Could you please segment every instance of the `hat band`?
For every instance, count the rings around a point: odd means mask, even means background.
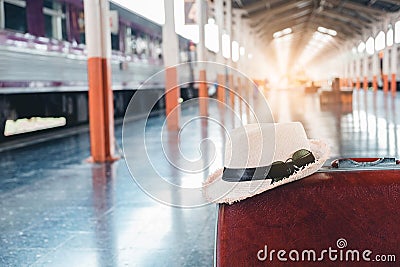
[[[250,168],[240,168],[236,169],[232,168],[224,168],[223,173],[222,179],[225,181],[230,182],[238,182],[256,180],[262,180],[267,179],[268,173],[271,167],[272,166],[262,166],[264,167]]]
[[[272,180],[271,184],[284,178],[286,178],[293,174],[298,170],[307,165],[315,162],[315,158],[313,154],[309,151],[305,149],[301,149],[293,153],[292,157],[286,160],[285,162],[281,161],[277,161],[268,166],[257,167],[253,168],[240,168],[236,169],[232,168],[224,168],[222,180],[229,182],[241,182],[255,180],[261,180],[270,179]]]

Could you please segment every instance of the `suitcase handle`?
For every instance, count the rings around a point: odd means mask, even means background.
[[[341,158],[343,159],[338,159],[334,160],[331,164],[332,167],[337,169],[344,168],[348,169],[349,168],[355,168],[376,167],[392,167],[398,165],[400,161],[395,159],[396,158]]]

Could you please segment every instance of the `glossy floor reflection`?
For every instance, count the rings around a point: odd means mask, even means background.
[[[206,205],[195,208],[178,208],[162,204],[141,190],[131,177],[124,159],[110,165],[90,164],[84,161],[89,155],[88,133],[78,135],[0,154],[0,266],[211,266],[213,262],[215,205]],[[320,106],[318,95],[305,95],[296,91],[270,91],[266,95],[276,121],[302,121],[310,138],[325,139],[332,146],[332,158],[343,156],[386,156],[399,157],[400,120],[396,113],[400,99],[378,93],[358,91],[354,92],[353,105]],[[163,116],[149,118],[146,130],[146,151],[157,171],[166,181],[190,188],[198,188],[211,171],[221,166],[223,161],[223,145],[225,141],[225,131],[241,124],[240,120],[218,109],[216,105],[210,105],[210,114],[216,120],[205,122],[201,120],[190,120],[197,115],[197,105],[189,105],[182,110],[183,122],[187,122],[180,135],[162,139]],[[140,121],[127,123],[125,130],[128,137],[124,149],[134,151],[142,141]],[[139,153],[133,153],[133,160],[141,178],[151,186],[155,178],[145,164],[145,156]],[[170,159],[174,165],[201,157],[193,168],[200,168],[201,172],[189,173],[170,164]],[[182,195],[169,194],[171,200],[184,203]],[[118,144],[122,148],[121,127],[117,127],[116,135]],[[263,103],[259,94],[254,101],[257,111]],[[268,113],[263,109],[260,113],[266,121],[270,120]],[[243,111],[242,121],[252,121]],[[200,142],[207,138],[213,143]]]
[[[87,163],[89,145],[87,133],[8,152],[2,153],[0,165],[0,202],[1,206],[0,223],[0,266],[197,266],[210,266],[213,262],[215,215],[215,205],[208,205],[192,209],[175,208],[158,202],[143,192],[132,179],[124,160],[108,165]],[[155,136],[159,136],[159,125],[163,124],[164,117],[152,117],[148,123],[147,131]],[[132,146],[124,149],[135,149],[135,143],[141,142],[136,122],[131,122],[125,130],[132,132],[130,141]],[[200,129],[192,126],[186,129],[188,135],[201,137]],[[149,154],[161,154],[156,142],[149,142]],[[196,113],[196,108],[186,107],[183,113],[184,117]],[[204,179],[204,174],[198,174],[198,181],[187,181],[199,185]],[[116,135],[121,146],[121,130],[119,126]],[[138,155],[137,167],[142,165],[143,155]],[[223,144],[221,137],[213,140],[217,143]],[[170,177],[175,174],[173,168],[169,167]],[[161,166],[166,174],[169,166]],[[188,180],[183,177],[174,176],[177,179]],[[189,143],[183,145],[187,151]]]
[[[399,96],[394,97],[390,94],[385,95],[381,90],[377,92],[360,90],[361,91],[354,91],[352,104],[320,105],[318,94],[305,94],[291,90],[286,91],[272,92],[266,94],[269,103],[273,112],[274,120],[278,122],[285,121],[299,121],[303,123],[309,138],[323,139],[331,146],[331,158],[344,157],[394,157],[398,158],[400,155],[399,147],[400,129],[400,117],[397,113],[400,106],[400,100]]]

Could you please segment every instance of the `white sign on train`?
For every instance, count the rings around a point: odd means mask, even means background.
[[[109,11],[110,23],[110,29],[111,33],[116,34],[118,34],[119,28],[119,19],[118,12],[115,10],[111,10]]]

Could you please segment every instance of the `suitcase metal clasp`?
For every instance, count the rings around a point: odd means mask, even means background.
[[[332,168],[342,169],[363,168],[380,168],[391,167],[395,167],[400,163],[394,158],[344,158],[340,159],[337,159],[332,162],[331,165]]]

